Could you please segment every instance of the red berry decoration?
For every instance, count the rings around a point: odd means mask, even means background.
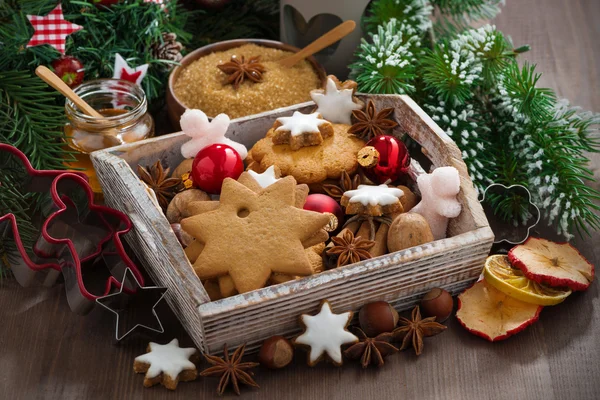
[[[364,148],[359,151],[358,156],[358,161],[367,177],[376,184],[383,184],[389,181],[393,182],[402,176],[407,174],[411,160],[408,150],[404,143],[392,136],[385,135],[375,137],[368,142]]]
[[[338,202],[329,196],[322,194],[309,194],[307,197],[304,207],[305,210],[331,214],[333,217],[328,225],[325,229],[329,232],[332,232],[343,225],[343,220],[344,214],[342,209]]]
[[[193,161],[191,174],[195,185],[206,192],[213,194],[220,194],[222,185],[225,178],[237,179],[244,170],[244,165],[242,160],[238,153],[230,146],[223,144],[213,144],[202,149],[198,152]]]
[[[65,82],[68,86],[72,88],[77,86],[83,81],[84,75],[83,65],[80,60],[72,56],[64,56],[60,58],[53,61],[51,65],[53,69],[55,74]]]

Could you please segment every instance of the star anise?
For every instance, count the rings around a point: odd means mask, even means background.
[[[217,390],[218,394],[222,395],[231,381],[235,393],[240,396],[239,382],[252,387],[260,387],[252,378],[253,373],[249,370],[258,366],[260,363],[250,362],[241,362],[245,349],[245,344],[237,348],[231,357],[229,355],[226,343],[224,346],[224,358],[204,354],[207,361],[214,366],[206,369],[199,374],[203,376],[221,377]]]
[[[423,319],[421,317],[419,305],[412,310],[411,320],[403,317],[398,318],[400,327],[396,328],[392,333],[395,340],[402,340],[402,344],[400,350],[405,350],[411,343],[417,356],[422,353],[423,345],[423,338],[426,337],[434,336],[444,331],[447,327],[439,323],[435,322],[435,317],[430,317]]]
[[[357,173],[351,178],[349,174],[343,169],[338,185],[332,184],[324,184],[323,189],[327,194],[335,199],[339,202],[345,191],[353,190],[357,189],[357,188],[360,183],[360,175]]]
[[[355,237],[353,233],[349,230],[345,230],[341,237],[335,236],[331,238],[334,244],[335,245],[325,252],[329,255],[338,255],[337,263],[337,267],[350,264],[356,263],[362,260],[370,259],[373,256],[367,251],[374,246],[375,242],[370,240],[366,240],[359,237]]]
[[[366,107],[366,112],[359,110],[353,110],[352,113],[357,122],[349,128],[348,132],[357,136],[365,140],[368,140],[375,136],[384,135],[386,131],[395,127],[399,124],[392,120],[386,118],[393,112],[393,108],[386,108],[376,113],[374,102],[369,100]]]
[[[355,328],[355,335],[361,340],[344,351],[344,355],[348,358],[352,359],[356,359],[360,358],[362,367],[366,368],[373,363],[380,367],[384,365],[384,358],[388,355],[399,351],[399,349],[389,343],[392,339],[392,334],[388,332],[380,334],[374,338],[370,338],[359,328]]]
[[[256,83],[262,81],[262,75],[266,70],[264,66],[260,63],[260,56],[251,57],[246,61],[243,55],[239,58],[234,55],[229,62],[216,66],[230,77],[227,78],[227,83],[233,85],[236,90],[238,89],[240,84],[246,79],[248,79]]]
[[[163,209],[167,208],[170,201],[176,194],[182,183],[181,178],[168,178],[169,174],[169,168],[165,169],[159,159],[154,165],[145,168],[140,165],[137,167],[138,174],[141,180],[148,185],[148,187],[154,191],[160,205]]]

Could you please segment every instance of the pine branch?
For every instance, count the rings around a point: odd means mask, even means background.
[[[417,34],[422,34],[431,28],[431,16],[433,9],[428,0],[374,0],[369,7],[368,13],[362,20],[366,32],[374,33],[377,32],[378,26],[382,25],[393,19],[397,20],[400,24],[404,24],[412,27]]]
[[[494,19],[501,11],[500,6],[504,5],[505,0],[430,0],[439,12],[436,15],[436,21],[434,25],[434,29],[439,36],[448,38],[470,28],[470,25],[477,21]]]
[[[474,53],[465,47],[461,47],[461,43],[457,40],[449,42],[443,41],[437,44],[433,50],[427,52],[427,56],[423,60],[423,79],[428,90],[430,90],[447,102],[453,102],[457,104],[462,104],[473,96],[473,88],[478,85],[481,80],[482,65],[476,58]]]
[[[411,27],[400,23],[394,19],[378,27],[376,35],[371,33],[370,42],[363,38],[356,54],[357,61],[350,65],[351,75],[357,82],[361,92],[386,94],[401,93],[411,93],[415,92],[414,80],[416,76],[415,67],[417,63],[415,52],[420,46],[419,36],[412,34],[413,31]]]

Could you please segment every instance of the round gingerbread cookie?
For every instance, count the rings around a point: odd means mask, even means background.
[[[323,139],[322,144],[304,147],[294,150],[287,144],[277,145],[273,143],[274,129],[270,129],[265,138],[258,141],[251,150],[252,162],[248,168],[258,172],[262,172],[272,165],[276,165],[280,170],[282,176],[292,175],[298,183],[312,184],[327,179],[339,179],[343,170],[352,175],[358,168],[357,153],[365,145],[364,141],[347,132],[350,125],[342,124],[333,124],[334,134]]]

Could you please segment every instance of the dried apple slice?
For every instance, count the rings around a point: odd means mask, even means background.
[[[541,283],[536,282],[527,278],[521,270],[514,267],[510,264],[507,255],[494,255],[487,258],[484,267],[484,276],[488,284],[493,286],[502,292],[518,300],[533,304],[547,306],[559,304],[571,294],[571,290],[566,288],[553,288]]]
[[[462,293],[458,297],[458,308],[456,316],[461,325],[471,333],[493,342],[505,339],[521,331],[534,322],[538,320],[539,314],[543,307],[520,301],[507,295],[490,285],[483,279]]]
[[[543,239],[530,237],[526,242],[511,249],[508,255],[510,263],[523,271],[526,277],[538,283],[545,283],[554,287],[567,287],[573,290],[587,290],[594,277],[594,266],[573,247],[567,243],[557,243]]]

